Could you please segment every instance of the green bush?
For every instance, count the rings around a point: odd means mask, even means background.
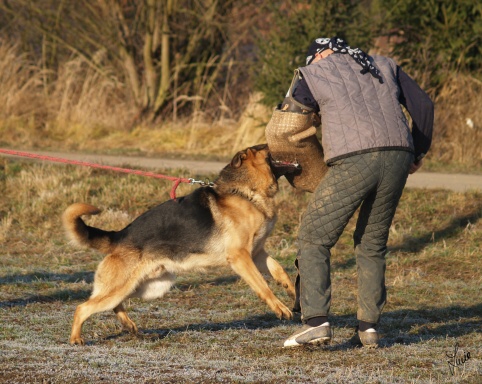
[[[367,52],[374,46],[377,37],[397,37],[391,40],[391,55],[427,90],[435,96],[445,82],[455,73],[469,74],[480,79],[482,64],[482,53],[480,47],[482,43],[482,5],[479,0],[428,0],[424,2],[417,0],[368,0],[357,3],[350,1],[314,1],[302,2],[295,0],[288,0],[284,2],[266,5],[266,12],[269,16],[270,32],[258,36],[258,60],[255,79],[255,88],[265,94],[264,102],[268,105],[275,105],[281,101],[289,86],[294,69],[304,65],[306,48],[315,37],[329,37],[337,35],[347,40],[352,47],[358,47]]]
[[[259,33],[256,44],[258,48],[258,61],[256,65],[255,89],[262,92],[264,96],[263,103],[274,106],[283,100],[291,81],[294,69],[305,65],[306,52],[309,45],[316,37],[327,37],[338,36],[345,39],[353,47],[358,47],[367,51],[371,35],[370,26],[366,19],[362,17],[361,6],[352,1],[338,1],[328,0],[323,2],[315,1],[300,2],[295,0],[288,0],[280,4],[276,2],[265,6],[265,11],[269,16],[270,29],[268,33]]]

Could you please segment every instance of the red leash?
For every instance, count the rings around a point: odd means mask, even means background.
[[[175,191],[180,183],[189,183],[191,184],[198,183],[202,185],[206,185],[213,186],[211,182],[198,181],[191,178],[182,178],[169,176],[143,171],[109,166],[86,162],[81,161],[71,160],[48,156],[25,152],[9,150],[0,148],[0,153],[23,157],[43,160],[60,163],[87,166],[92,168],[96,168],[137,175],[169,180],[174,182],[173,186],[170,192],[171,199],[176,199]]]

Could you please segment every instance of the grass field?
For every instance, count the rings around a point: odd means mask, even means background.
[[[214,382],[245,383],[482,383],[482,192],[471,192],[463,194],[444,191],[406,190],[392,226],[387,261],[388,302],[381,323],[382,343],[378,350],[365,350],[349,343],[356,322],[356,266],[352,250],[353,220],[334,249],[332,259],[333,302],[331,322],[335,327],[334,341],[330,346],[282,350],[282,341],[300,325],[299,316],[293,321],[280,321],[230,269],[215,270],[203,275],[194,273],[180,276],[175,287],[161,300],[146,302],[131,299],[126,308],[142,332],[138,338],[123,332],[113,313],[96,314],[84,324],[85,347],[71,347],[68,343],[72,318],[76,306],[89,297],[95,268],[103,256],[95,251],[75,248],[65,239],[59,219],[63,210],[72,202],[86,202],[100,207],[105,211],[88,222],[106,229],[120,229],[139,214],[169,197],[170,184],[162,181],[78,168],[0,159],[0,363],[0,383],[209,383]],[[280,203],[279,220],[268,242],[268,251],[295,277],[296,234],[299,218],[310,195],[295,192],[283,180],[278,198]],[[272,284],[273,290],[283,301],[292,304],[283,289]],[[459,365],[452,374],[448,362],[455,351]],[[194,187],[181,184],[177,195],[189,193]],[[196,178],[187,169],[168,173]]]

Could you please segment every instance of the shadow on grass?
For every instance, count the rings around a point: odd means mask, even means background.
[[[33,274],[7,276],[0,279],[0,285],[13,284],[22,284],[54,282],[61,282],[74,283],[82,281],[89,283],[93,283],[94,273],[90,272],[81,272],[70,274],[61,274],[38,272]],[[48,303],[58,301],[87,300],[90,296],[91,292],[91,288],[78,290],[70,289],[60,290],[48,295],[37,295],[5,301],[0,301],[0,308],[11,307],[19,307],[34,303]],[[216,286],[231,285],[241,279],[236,275],[224,276],[212,279],[203,279],[185,280],[175,285],[174,289],[181,291],[188,291],[205,285]]]
[[[475,332],[482,333],[482,303],[471,307],[449,306],[451,307],[414,310],[402,310],[383,313],[380,331],[382,337],[380,343],[380,348],[388,348],[398,345],[412,345],[420,344],[433,339],[455,339]],[[272,313],[268,313],[226,322],[210,322],[184,325],[173,328],[151,329],[142,329],[138,335],[139,339],[155,342],[162,340],[170,335],[191,331],[204,332],[220,332],[230,330],[266,330],[278,327],[289,322],[278,320]],[[344,328],[352,328],[354,336],[357,323],[354,315],[333,316],[331,321],[334,326],[334,340],[331,345],[317,346],[307,346],[302,348],[309,350],[343,351],[361,347],[351,336],[340,340],[337,336],[337,329]],[[121,339],[125,337],[128,332],[121,332],[114,335],[110,335],[98,341],[91,341],[87,344],[93,345],[111,340]],[[302,326],[297,314],[297,320],[290,323],[295,327]],[[288,334],[280,334],[279,348]]]
[[[86,300],[90,296],[91,290],[73,290],[67,289],[58,291],[50,295],[33,295],[28,297],[3,301],[0,302],[0,308],[24,307],[30,304],[37,303],[50,303],[60,301],[82,300]]]
[[[436,338],[458,338],[475,332],[482,333],[482,303],[467,307],[462,307],[457,305],[441,308],[433,308],[410,310],[405,310],[393,311],[382,314],[382,328],[386,330],[383,345],[390,347],[396,344],[415,344]]]
[[[145,329],[141,331],[141,337],[151,340],[160,340],[171,334],[189,331],[197,331],[201,332],[205,331],[210,332],[217,332],[229,330],[248,330],[271,329],[279,326],[283,321],[277,319],[275,315],[270,313],[253,316],[242,319],[225,322],[210,322],[194,324],[190,324],[174,328],[154,329]]]
[[[398,344],[406,345],[419,344],[434,339],[455,339],[473,333],[482,333],[482,304],[477,304],[469,307],[451,306],[442,308],[408,309],[392,311],[382,313],[380,328],[381,339],[380,344],[381,347],[391,347]],[[335,342],[336,340],[336,328],[352,328],[354,336],[357,323],[354,315],[344,315],[342,316],[333,316],[332,321],[335,326]],[[350,340],[324,348],[332,350],[340,350],[351,349],[357,346]]]
[[[482,218],[482,203],[479,203],[474,210],[474,211],[469,214],[458,216],[452,219],[450,223],[446,226],[437,230],[425,233],[418,237],[410,237],[408,236],[404,238],[403,243],[396,246],[389,247],[389,251],[419,252],[423,250],[427,245],[440,240],[452,238],[457,236],[466,228],[469,223],[473,224]]]
[[[417,237],[407,236],[403,239],[402,244],[387,247],[389,252],[394,252],[399,251],[417,253],[422,251],[428,245],[438,241],[455,237],[459,235],[467,226],[469,223],[473,224],[482,218],[482,203],[479,203],[472,213],[456,217],[446,226],[435,231],[425,233]],[[356,259],[353,252],[353,256],[343,261],[332,261],[332,269],[346,270],[353,268],[356,264]]]
[[[0,278],[0,285],[13,284],[24,284],[35,282],[55,282],[60,281],[64,282],[73,283],[84,281],[87,283],[92,283],[94,274],[93,272],[80,272],[68,274],[64,274],[44,272],[36,272],[31,274],[6,276]]]
[[[80,272],[69,274],[63,274],[43,272],[36,272],[31,274],[21,275],[13,275],[0,278],[0,285],[15,284],[50,283],[61,282],[74,283],[81,282],[92,283],[94,274],[91,272]],[[11,307],[19,307],[34,303],[49,303],[57,301],[86,300],[90,295],[91,289],[65,289],[58,290],[51,294],[45,295],[40,294],[4,301],[0,301],[0,308]]]
[[[345,271],[352,268],[356,266],[356,259],[354,256],[342,261],[332,261],[332,271],[341,270]]]

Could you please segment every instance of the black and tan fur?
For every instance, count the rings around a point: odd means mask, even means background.
[[[264,243],[273,228],[276,218],[274,197],[279,188],[269,160],[269,150],[266,145],[259,145],[237,153],[229,164],[222,170],[213,187],[201,187],[189,195],[168,201],[147,211],[119,232],[102,230],[86,225],[80,216],[98,214],[100,209],[86,204],[74,204],[67,208],[63,216],[63,223],[68,234],[76,243],[94,248],[107,255],[97,268],[91,298],[76,308],[70,340],[70,344],[85,344],[81,334],[81,326],[91,315],[102,311],[113,310],[125,328],[136,334],[137,327],[127,314],[123,306],[123,301],[130,297],[153,299],[162,297],[171,287],[175,279],[175,275],[184,271],[229,265],[280,318],[291,319],[292,313],[271,291],[261,273],[269,274],[294,297],[294,287],[289,277],[280,264],[265,252]]]

